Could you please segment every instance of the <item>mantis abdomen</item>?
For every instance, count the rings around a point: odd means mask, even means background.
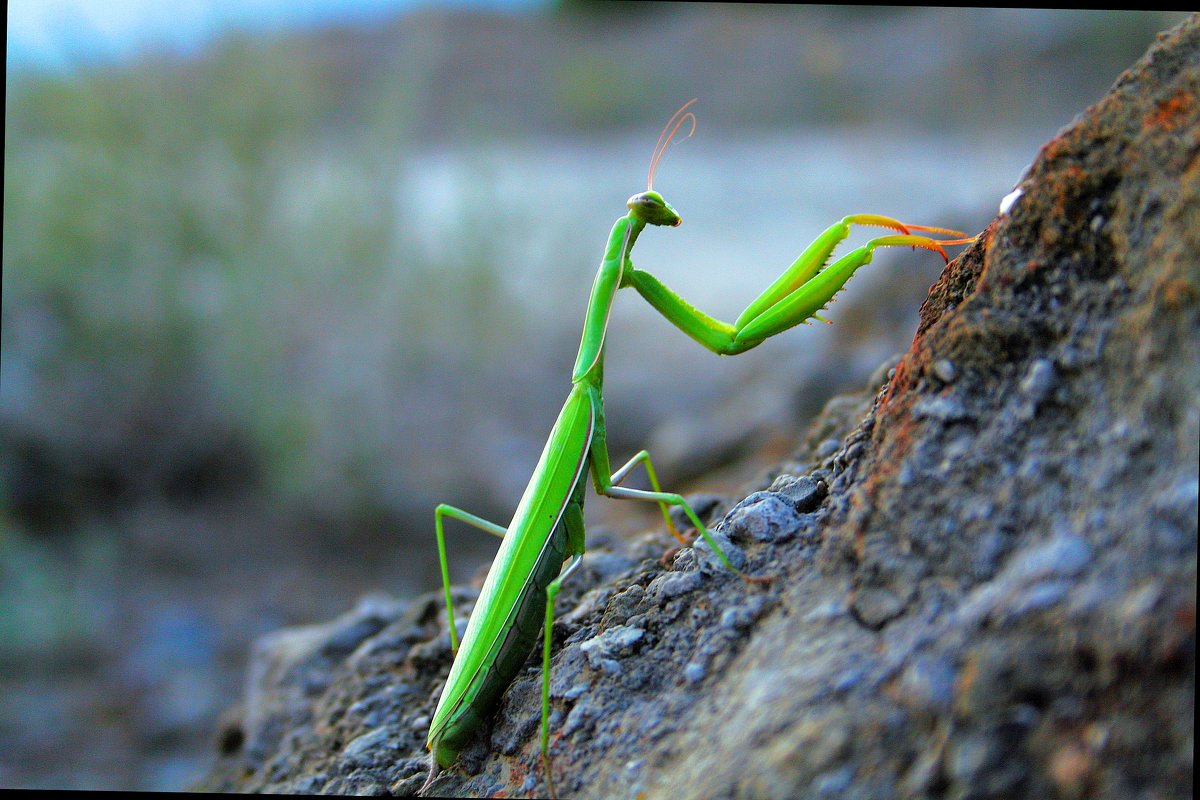
[[[541,633],[545,617],[546,587],[558,576],[567,555],[567,534],[565,521],[560,521],[549,538],[507,621],[504,636],[494,644],[484,663],[491,662],[475,678],[456,711],[448,720],[438,740],[439,761],[444,760],[443,766],[448,765],[494,712],[502,696],[529,658]],[[577,484],[581,504],[585,474]]]
[[[501,546],[501,555],[493,564],[471,617],[459,652],[468,656],[455,660],[428,739],[438,765],[449,766],[469,739],[493,713],[501,696],[526,662],[545,624],[548,586],[558,578],[565,558],[582,553],[584,530],[582,510],[594,416],[587,391],[575,389],[569,395],[535,471],[536,478],[529,484]],[[532,528],[547,531],[537,550],[532,548],[542,537],[520,537],[513,532]]]

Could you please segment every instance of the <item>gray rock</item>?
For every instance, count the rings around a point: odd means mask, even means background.
[[[770,584],[737,580],[701,541],[678,556],[673,572],[648,558],[602,577],[586,572],[559,599],[551,698],[551,767],[562,796],[947,798],[1191,796],[1194,734],[1197,448],[1200,437],[1200,180],[1193,132],[1200,129],[1200,17],[1164,35],[1106,96],[1044,146],[1022,180],[1020,198],[944,271],[921,309],[917,335],[885,388],[833,401],[804,437],[801,458],[821,457],[830,485],[819,512],[798,509],[813,500],[811,488],[786,480],[741,502],[717,537],[736,566],[751,562]],[[256,651],[242,724],[247,745],[224,755],[204,788],[253,790],[410,791],[425,751],[419,721],[428,720],[451,661],[436,591],[404,611],[381,611],[378,633],[336,625],[273,634]],[[496,715],[434,787],[437,793],[464,796],[538,794],[541,680],[539,648],[504,695]],[[382,715],[395,732],[384,740],[350,707]],[[785,535],[805,517],[813,535]],[[425,642],[388,632],[421,630]],[[386,694],[378,682],[412,688]],[[794,461],[774,474],[804,469]]]

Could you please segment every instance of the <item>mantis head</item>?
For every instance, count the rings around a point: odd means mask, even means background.
[[[693,99],[683,105],[670,119],[660,135],[651,160],[647,178],[647,190],[629,198],[627,205],[633,217],[645,224],[674,227],[680,225],[683,220],[671,205],[667,203],[659,193],[653,189],[654,177],[661,159],[681,126],[686,122],[691,121],[691,129],[685,138],[689,137],[695,132],[696,120],[694,113],[685,111],[697,100]]]
[[[627,202],[627,206],[635,218],[645,223],[660,226],[679,226],[683,220],[671,205],[667,203],[659,193],[653,190],[649,190],[630,197]]]

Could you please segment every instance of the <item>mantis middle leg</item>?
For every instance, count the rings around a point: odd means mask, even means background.
[[[592,398],[597,410],[598,421],[589,452],[589,456],[594,487],[597,493],[608,497],[658,503],[670,529],[681,541],[685,541],[677,532],[669,517],[667,506],[679,506],[722,563],[732,572],[745,580],[753,582],[769,582],[772,578],[748,576],[734,566],[714,539],[689,503],[679,494],[661,491],[648,454],[644,449],[614,473],[610,473],[610,463],[603,423],[602,400],[597,389]],[[644,490],[627,488],[618,485],[638,463],[646,463],[653,490]]]
[[[609,483],[617,487],[639,463],[644,463],[646,472],[654,492],[663,493],[660,485],[648,451],[642,450],[616,471],[609,479]],[[673,536],[683,545],[692,544],[684,535],[679,532],[669,514],[669,503],[660,500],[659,505],[666,525]]]

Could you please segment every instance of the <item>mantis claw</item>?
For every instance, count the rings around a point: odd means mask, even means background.
[[[886,236],[872,240],[867,246],[871,247],[906,246],[919,247],[938,253],[948,264],[949,258],[939,241],[928,237],[912,235],[903,235],[901,236]]]
[[[548,796],[556,800],[558,795],[553,781],[550,763],[548,755],[542,752],[542,761],[548,792]]]
[[[948,239],[934,239],[930,237],[910,237],[925,240],[922,242],[909,242],[913,248],[921,247],[939,253],[948,264],[949,259],[942,246],[954,246],[972,243],[977,238],[956,230],[932,226],[906,224],[887,216],[868,214],[857,214],[843,218],[842,223],[847,225],[852,224],[889,228],[898,231],[906,237],[913,231],[944,235],[954,238]],[[874,244],[882,246],[900,243],[884,241],[903,237],[884,237],[876,240]]]
[[[429,789],[437,777],[441,770],[436,757],[431,752],[431,765],[429,774],[425,781],[417,792],[417,796],[423,796],[425,792]]]
[[[842,223],[846,225],[854,224],[868,226],[882,227],[898,231],[906,235],[910,233],[910,228],[914,228],[918,226],[908,226],[901,222],[892,218],[880,215],[870,214],[855,214],[843,218]]]
[[[681,545],[686,546],[690,545],[691,541],[682,533],[678,529],[668,515],[667,522],[667,526],[670,533]]]
[[[966,241],[971,241],[975,237],[967,237],[966,233],[955,230],[937,227],[917,225],[910,224],[907,227],[913,230],[942,234]],[[942,240],[942,244],[953,244],[962,242]]]

